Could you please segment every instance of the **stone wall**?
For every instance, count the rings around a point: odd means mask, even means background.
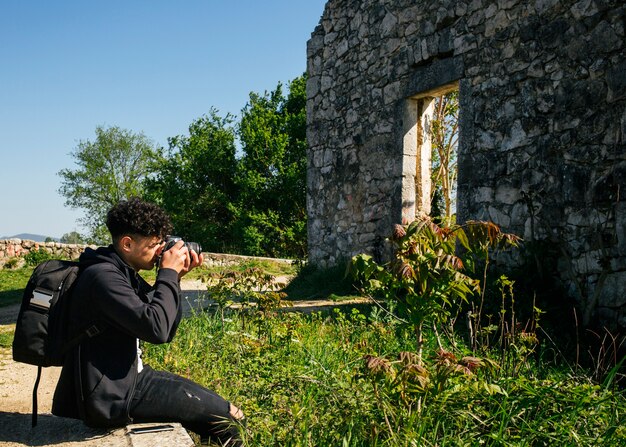
[[[433,95],[451,88],[459,88],[460,126],[457,220],[491,220],[551,253],[556,280],[580,306],[586,323],[594,319],[626,328],[626,105],[625,6],[622,0],[365,0],[330,0],[308,44],[308,71],[307,96],[309,260],[316,265],[332,265],[361,251],[385,257],[385,243],[393,224],[412,220],[417,213],[429,211],[423,197],[429,186],[425,175],[420,130],[428,127],[426,110]]]
[[[63,259],[77,259],[86,247],[98,248],[94,245],[64,244],[56,242],[49,242],[45,243],[28,240],[14,239],[0,240],[0,269],[10,259],[17,258],[21,259],[31,251],[37,251],[42,248],[56,258]],[[271,258],[244,256],[240,255],[203,252],[204,264],[209,267],[224,267],[239,264],[250,260],[265,261],[284,263],[291,263],[294,261],[287,259]]]
[[[0,268],[11,258],[22,258],[31,251],[37,251],[41,249],[47,252],[56,258],[69,259],[77,259],[80,255],[86,246],[74,244],[64,244],[57,242],[36,242],[31,240],[13,239],[0,240]]]

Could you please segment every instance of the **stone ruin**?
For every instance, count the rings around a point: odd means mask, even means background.
[[[489,220],[545,250],[538,261],[552,260],[551,274],[565,295],[576,301],[586,321],[626,327],[626,77],[625,36],[626,6],[623,0],[330,0],[308,43],[307,96],[309,260],[318,266],[332,266],[361,252],[385,257],[385,241],[395,223],[407,222],[429,210],[430,147],[427,134],[433,96],[458,88],[460,105],[458,159],[457,221]],[[522,260],[511,258],[504,262],[518,264]]]

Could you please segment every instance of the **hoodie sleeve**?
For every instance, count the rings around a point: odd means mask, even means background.
[[[160,269],[154,287],[154,292],[149,302],[144,302],[131,285],[127,277],[120,270],[109,264],[103,264],[98,273],[94,275],[92,284],[94,293],[95,303],[102,318],[106,322],[137,338],[152,343],[164,343],[170,341],[175,332],[181,317],[180,292],[177,272],[171,269]]]

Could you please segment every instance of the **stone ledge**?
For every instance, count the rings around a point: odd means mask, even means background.
[[[193,447],[194,443],[189,435],[183,427],[178,423],[168,423],[166,424],[134,424],[126,427],[126,437],[130,439],[130,445],[133,447],[156,447],[160,446],[167,447]],[[133,429],[144,427],[160,426],[171,426],[172,430],[146,433],[133,433]]]
[[[0,412],[0,444],[4,447],[46,446],[65,447],[75,446],[90,447],[193,447],[194,443],[188,433],[177,423],[167,423],[174,428],[169,431],[163,431],[151,433],[134,434],[130,432],[134,428],[164,424],[134,424],[116,429],[96,429],[85,426],[81,421],[56,417],[49,414],[39,414],[37,427],[31,428],[31,414]]]

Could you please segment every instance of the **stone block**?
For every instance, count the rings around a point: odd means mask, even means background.
[[[21,445],[54,446],[67,447],[72,446],[95,447],[193,447],[194,443],[189,435],[179,423],[135,424],[116,429],[96,429],[85,426],[81,421],[74,419],[60,418],[47,414],[40,414],[38,418],[38,425],[33,429],[27,429],[30,418],[30,414],[14,413],[2,413],[3,439],[15,439],[16,444],[9,441],[8,445]],[[166,431],[135,434],[132,430],[142,427],[164,426],[172,427]]]
[[[513,205],[519,201],[521,197],[519,189],[508,185],[500,185],[496,188],[495,195],[495,200],[498,202],[509,205]]]
[[[505,231],[510,226],[511,220],[509,216],[499,208],[497,208],[494,206],[488,206],[488,220],[489,220],[501,226]]]
[[[607,71],[606,80],[608,88],[608,93],[607,100],[611,103],[626,98],[626,59],[611,69]]]
[[[602,288],[599,292],[599,305],[603,307],[618,308],[626,306],[626,272],[622,271],[623,272],[616,272],[608,274],[602,286]]]
[[[478,189],[477,187],[474,197],[474,201],[479,202],[477,203],[486,202],[492,202],[494,198],[494,189],[490,187],[479,187]]]
[[[516,120],[510,128],[508,134],[504,136],[500,147],[502,151],[507,151],[523,146],[527,145],[529,142],[527,135],[522,125],[520,120]]]
[[[617,240],[617,246],[618,252],[621,257],[626,257],[626,201],[621,201],[615,205],[615,228]]]

